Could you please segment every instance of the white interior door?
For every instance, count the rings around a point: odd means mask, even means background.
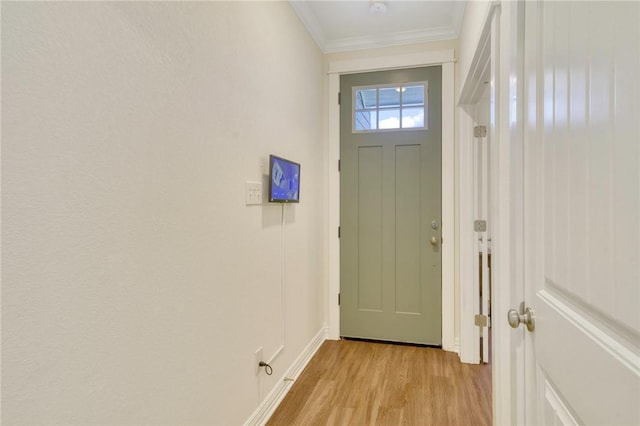
[[[525,333],[525,371],[527,424],[640,424],[640,59],[640,2],[527,2],[525,13],[525,130],[524,161],[525,177],[524,268],[526,304],[534,310],[535,330]]]

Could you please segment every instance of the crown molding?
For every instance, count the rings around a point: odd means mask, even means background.
[[[457,39],[460,33],[464,15],[465,9],[467,3],[462,1],[457,1],[454,3],[453,10],[452,25]]]
[[[329,40],[319,21],[306,1],[289,0],[290,5],[322,52],[327,53],[332,53],[386,47],[418,43],[457,39],[460,33],[466,2],[462,1],[454,1],[452,22],[447,25],[426,29],[397,32],[380,35],[369,35],[336,39]]]
[[[321,47],[324,53],[332,53],[356,50],[386,47],[409,44],[455,39],[458,37],[452,26],[443,26],[426,30],[418,30],[390,33],[380,36],[373,35],[369,36],[354,37],[332,40],[325,43],[324,47]]]
[[[319,21],[318,20],[307,3],[302,1],[289,0],[289,3],[298,17],[306,28],[320,49],[324,52],[324,47],[326,43],[326,36]]]

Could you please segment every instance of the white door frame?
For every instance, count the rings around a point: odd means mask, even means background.
[[[490,81],[490,135],[495,139],[496,131],[496,96],[497,92],[496,79],[496,68],[499,64],[499,52],[497,48],[497,42],[500,6],[494,3],[488,10],[482,32],[466,79],[462,84],[462,88],[458,102],[460,125],[460,133],[458,157],[459,163],[459,227],[458,242],[460,253],[460,292],[459,296],[460,310],[460,357],[463,362],[476,364],[480,362],[480,332],[474,321],[474,315],[479,313],[480,299],[476,283],[478,272],[476,240],[473,223],[475,219],[473,209],[475,196],[474,181],[474,163],[473,148],[475,143],[474,130],[474,114],[484,90],[484,81]],[[491,192],[496,191],[495,182],[490,179]],[[495,163],[492,163],[491,176],[495,177]]]
[[[489,215],[492,229],[492,312],[493,316],[492,369],[493,424],[524,424],[524,355],[523,334],[511,331],[506,320],[506,312],[523,300],[522,206],[522,169],[521,158],[523,134],[523,90],[522,77],[524,25],[523,5],[518,2],[494,2],[488,10],[483,31],[459,98],[460,126],[460,205],[473,205],[473,164],[472,160],[473,118],[462,106],[476,104],[483,76],[489,75],[492,95],[490,100],[491,166],[489,183],[492,196]],[[474,286],[474,275],[473,224],[472,209],[460,208],[460,359],[474,362],[479,355],[479,334],[473,320],[473,312],[478,305],[477,290]]]
[[[444,350],[455,351],[454,332],[455,317],[454,294],[454,219],[454,145],[455,83],[454,66],[455,58],[453,49],[420,53],[334,61],[329,63],[327,92],[328,108],[328,246],[328,338],[336,340],[340,338],[340,314],[338,302],[340,287],[340,254],[338,232],[340,213],[340,181],[338,167],[340,148],[338,92],[340,88],[340,75],[345,74],[436,65],[442,65],[442,259],[442,346]]]

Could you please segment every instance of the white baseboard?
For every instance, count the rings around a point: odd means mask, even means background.
[[[454,347],[454,352],[460,355],[460,341],[459,337],[457,337],[455,338]]]
[[[275,411],[290,389],[293,385],[294,381],[285,379],[297,379],[299,375],[304,369],[321,345],[327,339],[327,328],[323,326],[285,373],[282,377],[283,381],[275,385],[271,391],[254,412],[244,424],[246,426],[260,426],[264,425]]]

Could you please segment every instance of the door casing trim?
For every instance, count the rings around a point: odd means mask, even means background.
[[[458,163],[459,167],[458,185],[459,195],[459,234],[458,232],[460,291],[459,295],[460,347],[459,354],[462,362],[476,364],[480,363],[480,332],[474,321],[474,314],[479,314],[480,297],[476,281],[478,273],[477,252],[475,245],[476,236],[473,227],[473,222],[476,218],[472,209],[461,206],[473,205],[476,192],[473,170],[473,145],[475,141],[473,129],[475,122],[473,116],[482,95],[485,81],[490,82],[490,116],[496,117],[496,89],[495,72],[498,65],[497,32],[499,4],[492,4],[488,9],[483,28],[466,78],[462,83],[461,92],[458,99],[459,137]],[[489,124],[492,144],[497,142],[495,117]],[[491,185],[490,177],[491,192],[497,189]],[[496,174],[491,169],[490,174]],[[495,206],[491,205],[489,211]]]
[[[492,194],[489,217],[492,222],[492,391],[494,424],[525,424],[524,414],[525,400],[524,377],[524,331],[514,332],[508,325],[503,315],[524,298],[522,276],[517,273],[522,267],[522,251],[518,249],[522,233],[517,228],[517,218],[523,217],[522,205],[518,203],[517,198],[522,167],[513,157],[522,146],[524,93],[523,78],[524,3],[492,1],[488,6],[484,29],[477,46],[468,77],[463,81],[459,105],[460,117],[460,161],[461,201],[471,193],[468,187],[471,171],[465,158],[469,158],[469,151],[462,148],[473,139],[473,121],[464,106],[473,104],[478,85],[471,70],[482,70],[488,63],[490,67],[490,81],[493,88],[490,125],[492,134],[490,151],[491,163],[489,182]],[[474,301],[468,297],[469,279],[469,267],[468,256],[473,254],[467,250],[466,259],[461,246],[461,296],[467,295],[461,302],[461,313],[467,314],[465,306]],[[475,341],[469,341],[468,336],[474,334],[465,317],[461,315],[461,359],[475,349]],[[463,227],[466,219],[461,216],[460,242],[467,241],[474,235],[469,223]]]
[[[456,351],[455,338],[455,310],[454,289],[455,265],[454,260],[455,216],[454,212],[455,192],[454,182],[455,168],[454,158],[455,130],[454,118],[455,114],[455,54],[453,49],[446,50],[345,60],[330,61],[328,71],[327,97],[328,107],[328,143],[326,148],[328,184],[327,204],[328,260],[327,326],[329,339],[340,339],[340,312],[338,302],[338,297],[340,290],[340,250],[337,230],[339,225],[340,209],[340,180],[337,165],[340,157],[339,106],[337,101],[340,85],[340,76],[344,74],[438,65],[442,65],[442,256],[442,349],[449,351]]]

